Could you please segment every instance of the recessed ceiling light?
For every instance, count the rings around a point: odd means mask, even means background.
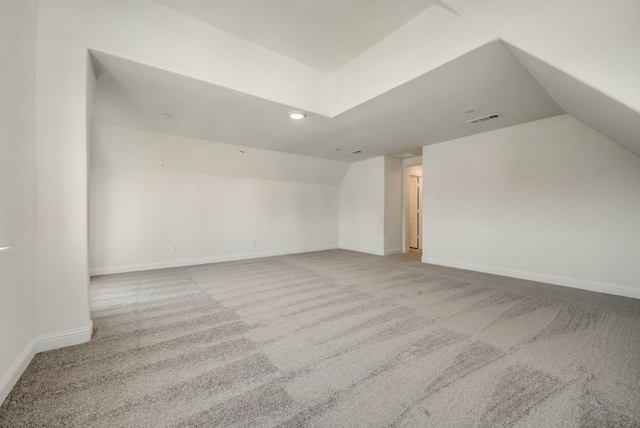
[[[301,111],[292,111],[288,113],[288,114],[291,119],[298,120],[304,119],[307,115],[307,114]]]

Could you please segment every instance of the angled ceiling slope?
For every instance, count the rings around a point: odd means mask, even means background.
[[[161,133],[344,161],[356,161],[378,156],[419,155],[423,146],[554,116],[564,113],[520,62],[502,42],[494,41],[333,118],[312,114],[300,122],[289,120],[287,112],[296,108],[161,70],[98,52],[93,53],[94,63],[101,73],[98,79],[93,118],[97,122]],[[496,113],[501,115],[500,119],[471,124],[467,121]],[[346,154],[360,149],[363,154],[352,156]]]
[[[631,152],[640,158],[640,112],[634,110],[603,93],[541,60],[514,46],[508,45],[511,50],[531,73],[558,105],[565,111]]]
[[[278,0],[244,0],[222,1],[184,0],[152,0],[157,3],[255,44],[325,72],[335,71],[386,37],[431,6],[441,3],[437,0],[308,0],[300,1]]]

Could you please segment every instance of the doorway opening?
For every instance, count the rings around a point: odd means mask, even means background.
[[[422,168],[422,164],[410,165],[405,168],[405,193],[406,197],[405,210],[405,251],[413,253],[422,253],[422,198],[423,200],[422,179],[423,173]]]

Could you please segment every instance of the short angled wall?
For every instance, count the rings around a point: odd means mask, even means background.
[[[94,275],[192,265],[338,248],[339,184],[348,167],[347,163],[225,144],[98,124],[94,124],[92,135],[92,153],[90,199],[90,273]]]
[[[503,275],[629,297],[640,297],[640,281],[638,277],[638,249],[640,245],[640,186],[640,158],[568,114],[424,147],[424,209],[423,224],[424,262]]]
[[[357,162],[351,164],[340,186],[339,247],[345,249],[379,255],[384,255],[385,239],[385,157],[377,157]]]

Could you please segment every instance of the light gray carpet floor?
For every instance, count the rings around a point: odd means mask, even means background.
[[[0,410],[1,427],[272,427],[640,427],[640,301],[548,285],[422,264],[416,254],[380,257],[341,250],[330,251],[172,269],[97,277],[92,280],[92,316],[96,330],[91,343],[37,355]]]

